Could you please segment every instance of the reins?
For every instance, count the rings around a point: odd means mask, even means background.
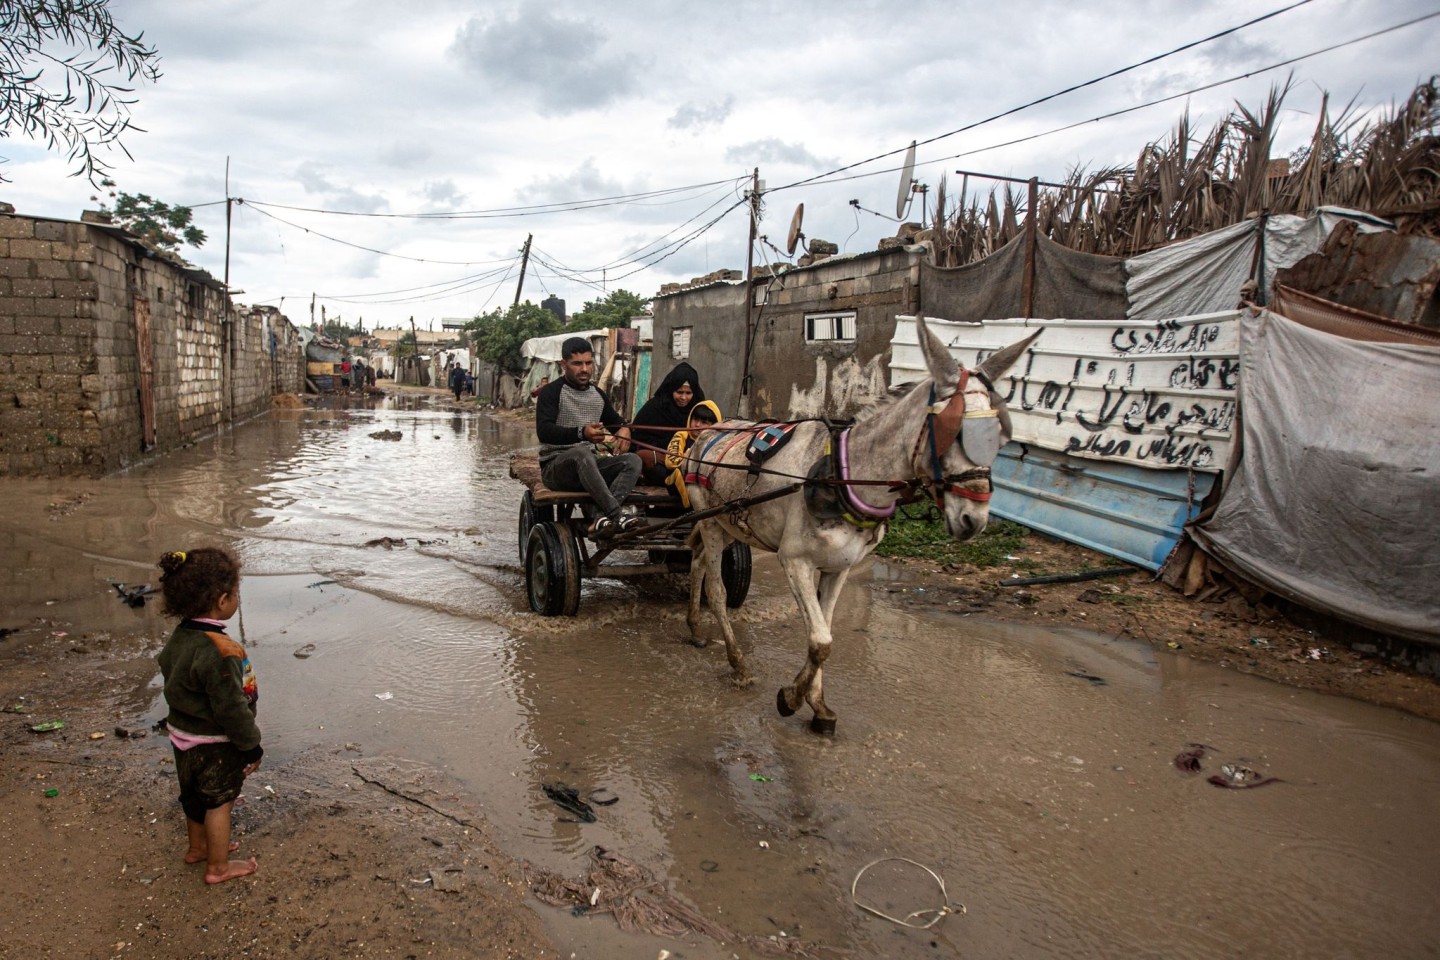
[[[807,485],[840,488],[848,510],[867,519],[889,519],[898,505],[915,503],[928,497],[941,509],[945,492],[980,503],[989,502],[993,492],[970,490],[961,484],[982,480],[989,486],[991,471],[988,466],[977,466],[958,474],[945,474],[941,457],[958,441],[965,418],[997,416],[995,409],[966,410],[965,392],[972,374],[993,396],[993,386],[983,373],[961,368],[956,390],[942,402],[937,402],[935,384],[931,384],[926,416],[909,458],[912,464],[920,460],[923,445],[928,445],[929,476],[916,476],[910,479],[857,479],[844,475],[848,467],[848,436],[854,421],[841,425],[826,418],[809,418],[785,422],[786,426],[808,422],[824,422],[831,433],[826,451],[838,448],[835,476],[821,477],[794,474],[752,464],[737,464],[705,455],[728,434],[734,434],[719,455],[723,457],[747,436],[756,436],[767,424],[730,428],[713,425],[705,430],[719,434],[700,451],[687,454],[694,466],[746,471],[753,476],[761,474]],[[854,487],[881,487],[900,496],[887,508],[876,508],[847,493]],[[632,445],[659,452],[669,452],[634,439]],[[643,427],[648,430],[675,432],[683,428]]]

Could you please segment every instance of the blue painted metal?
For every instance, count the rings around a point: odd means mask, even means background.
[[[1194,518],[1216,479],[1215,474],[1180,470],[1149,470],[1118,462],[1072,457],[1032,445],[1011,442],[1003,448],[993,467],[994,496],[990,513],[1056,537],[1085,546],[1149,570],[1158,570],[1178,541],[1185,523]]]

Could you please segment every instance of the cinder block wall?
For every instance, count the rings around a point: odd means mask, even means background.
[[[280,313],[263,309],[236,315],[227,328],[225,292],[209,275],[162,257],[112,228],[74,222],[0,214],[0,476],[102,474],[134,462],[148,453],[170,450],[266,410],[275,389],[299,392],[303,383],[303,359],[297,331]],[[155,445],[145,450],[141,401],[140,329],[146,315],[152,359]],[[272,360],[268,331],[275,331],[276,349]]]

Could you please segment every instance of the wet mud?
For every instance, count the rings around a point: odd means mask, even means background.
[[[247,564],[237,631],[256,665],[267,763],[238,822],[263,871],[246,889],[284,898],[285,924],[304,924],[296,887],[324,888],[326,916],[363,932],[366,902],[393,900],[371,937],[309,933],[299,955],[427,955],[462,955],[467,943],[506,941],[513,955],[744,957],[786,951],[796,955],[916,958],[943,955],[1034,957],[1435,956],[1430,892],[1440,883],[1440,831],[1432,817],[1440,770],[1440,726],[1407,713],[1280,685],[1170,653],[1131,635],[994,619],[978,604],[911,603],[904,569],[876,565],[854,577],[839,605],[825,693],[840,722],[833,739],[810,734],[806,714],[779,718],[773,697],[802,665],[803,631],[775,560],[758,556],[751,595],[734,619],[758,683],[735,689],[712,620],[706,649],[688,644],[680,578],[585,581],[579,618],[541,618],[528,611],[515,545],[519,486],[507,477],[507,453],[531,444],[524,426],[409,395],[353,408],[280,410],[183,452],[102,481],[8,482],[0,517],[2,627],[20,630],[0,642],[0,695],[86,724],[49,741],[29,732],[35,714],[0,714],[8,802],[24,808],[7,839],[33,850],[48,827],[36,773],[95,779],[71,784],[131,842],[166,842],[178,830],[162,738],[86,740],[102,716],[141,730],[164,714],[151,657],[169,630],[155,603],[128,607],[115,586],[153,582],[159,553],[201,542],[231,543]],[[668,892],[748,944],[621,934],[609,913],[526,903],[520,867],[561,877],[582,876],[597,845],[644,866]],[[461,906],[412,905],[451,882],[518,918],[507,928],[434,936]],[[200,956],[204,938],[143,933],[109,955]],[[323,828],[343,871],[294,853],[297,831]],[[545,795],[547,783],[605,799],[588,823]],[[12,900],[7,925],[15,940],[45,906],[37,897]],[[1227,768],[1280,779],[1259,791],[1212,786]],[[927,922],[941,906],[953,911],[922,932],[876,916]],[[1193,744],[1205,745],[1192,770],[1174,763]],[[101,786],[129,799],[107,815]],[[10,884],[44,883],[38,866]],[[60,680],[89,699],[67,704]],[[296,955],[269,943],[253,955]]]

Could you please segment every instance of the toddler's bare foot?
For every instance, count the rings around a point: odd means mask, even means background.
[[[245,861],[230,860],[218,875],[208,867],[205,876],[206,884],[216,884],[256,873],[258,869],[256,858],[252,857]]]
[[[205,862],[208,858],[208,851],[204,849],[200,849],[190,848],[183,858],[185,863],[190,864],[195,864]],[[232,853],[238,850],[240,846],[239,841],[232,841],[228,847],[228,852]]]

